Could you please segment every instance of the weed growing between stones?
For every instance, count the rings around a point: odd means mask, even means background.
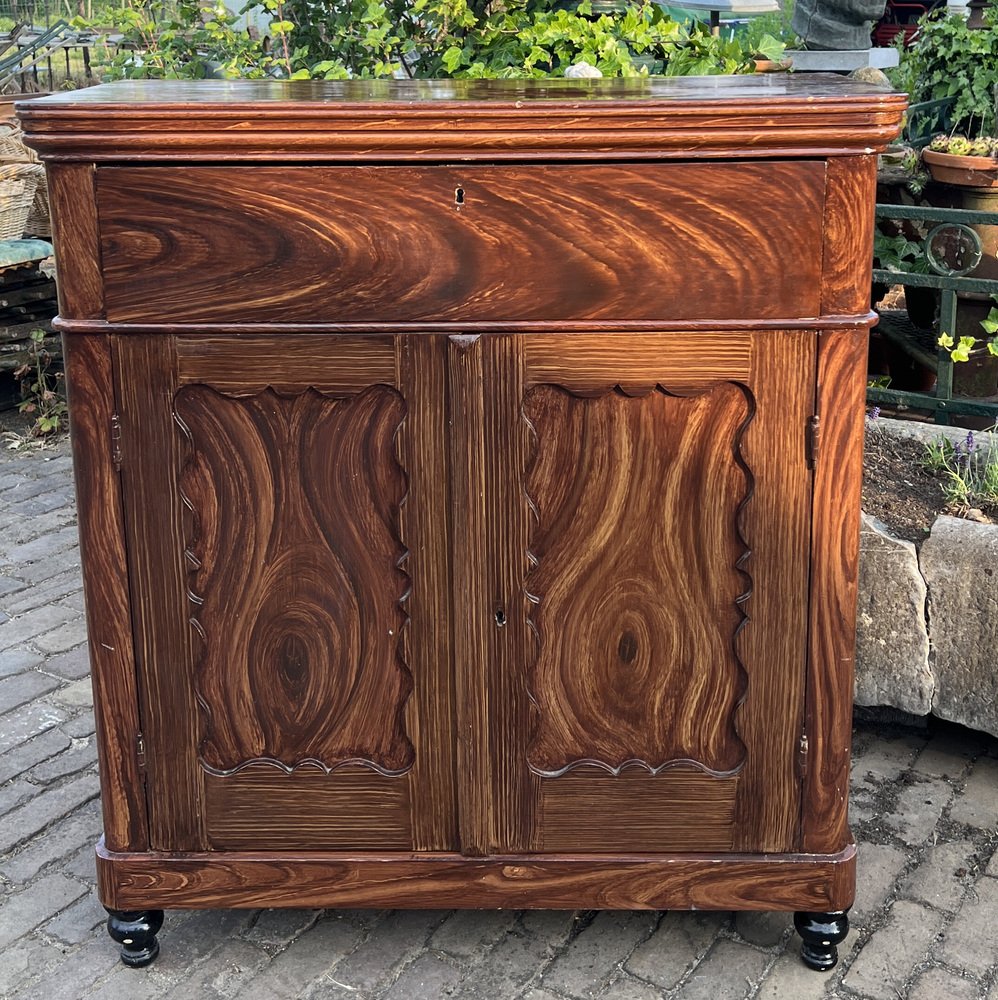
[[[27,361],[13,373],[19,381],[23,400],[19,406],[20,412],[33,417],[32,435],[42,437],[57,432],[65,425],[67,418],[67,404],[62,390],[63,372],[52,370],[52,356],[42,343],[46,335],[41,329],[30,333],[31,342]]]

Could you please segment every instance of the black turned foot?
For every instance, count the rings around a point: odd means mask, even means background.
[[[156,936],[163,923],[163,910],[131,911],[119,911],[106,908],[108,913],[107,927],[110,937],[121,945],[120,958],[126,966],[137,968],[147,966],[153,962],[159,953],[159,945]]]
[[[838,961],[837,944],[841,943],[847,935],[849,926],[847,911],[839,912],[797,912],[794,916],[794,924],[803,941],[801,949],[801,955],[804,962],[809,968],[819,971],[826,971],[834,967]]]

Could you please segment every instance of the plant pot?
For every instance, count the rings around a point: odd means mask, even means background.
[[[975,223],[971,227],[978,235],[981,241],[982,257],[981,263],[971,273],[971,277],[994,280],[998,280],[998,224]],[[960,207],[968,210],[982,212],[998,212],[998,185],[991,188],[968,188],[961,192]]]
[[[969,156],[956,155],[925,149],[922,153],[923,160],[934,180],[948,184],[967,187],[998,187],[998,161],[991,157]]]
[[[787,58],[780,61],[771,60],[763,58],[753,58],[754,72],[760,73],[786,72],[792,67],[792,59]]]

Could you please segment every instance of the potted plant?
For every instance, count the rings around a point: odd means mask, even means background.
[[[941,134],[934,137],[922,153],[923,162],[934,180],[953,185],[978,188],[990,188],[998,186],[998,138],[985,136],[971,139],[959,134],[949,135]]]

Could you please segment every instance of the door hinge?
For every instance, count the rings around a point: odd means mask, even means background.
[[[136,745],[137,761],[140,772],[145,776],[146,768],[146,753],[143,733],[139,732],[136,736]]]
[[[798,750],[798,770],[801,778],[805,778],[807,771],[807,766],[809,747],[808,738],[806,734],[802,734],[799,741]]]
[[[121,422],[119,414],[115,413],[111,415],[110,424],[110,439],[111,459],[116,472],[120,472],[122,461],[121,438]]]
[[[820,419],[819,415],[815,414],[809,418],[807,429],[806,444],[808,466],[812,469],[816,467],[820,451],[821,435]]]

